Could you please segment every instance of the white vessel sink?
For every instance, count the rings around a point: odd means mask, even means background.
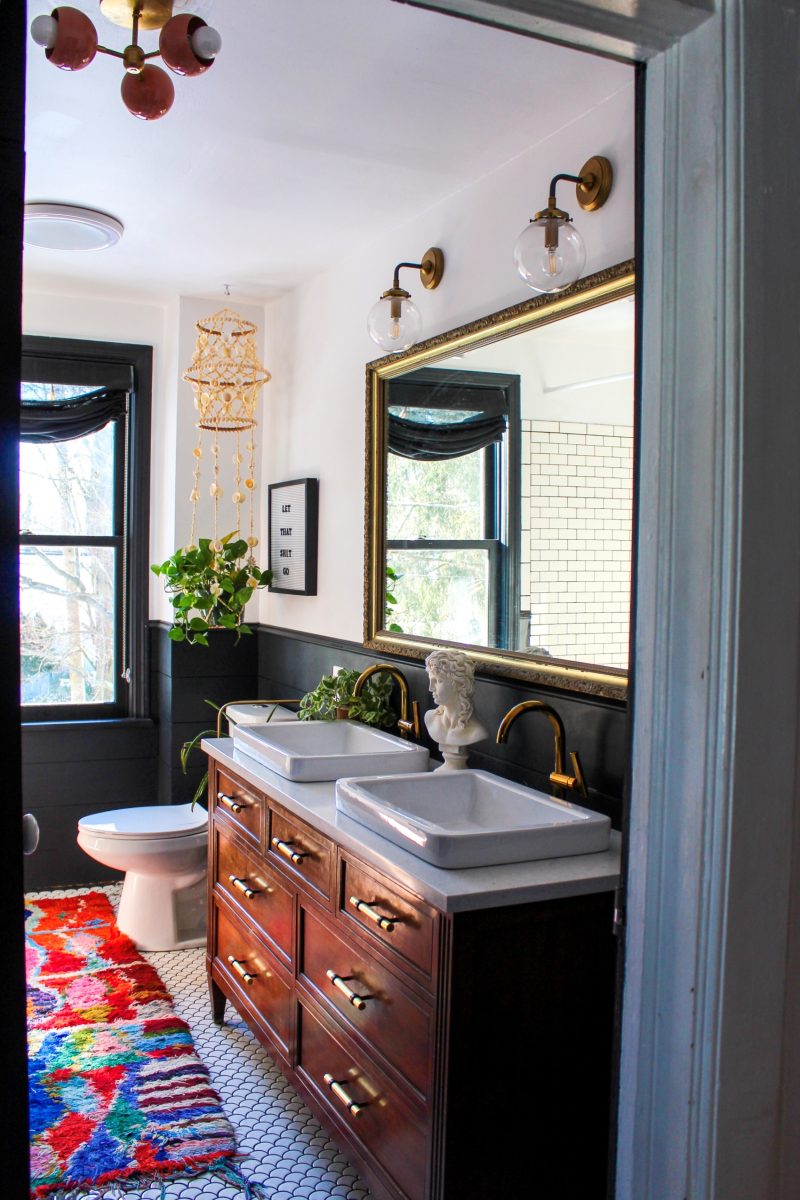
[[[477,769],[410,774],[399,777],[340,778],[336,785],[336,806],[340,811],[431,864],[445,868],[464,868],[599,852],[609,847],[610,818]]]
[[[231,731],[235,747],[287,779],[304,782],[336,780],[343,776],[376,774],[391,776],[403,772],[423,772],[427,770],[430,755],[427,749],[389,733],[352,721],[332,721],[288,722],[277,725],[235,726]]]

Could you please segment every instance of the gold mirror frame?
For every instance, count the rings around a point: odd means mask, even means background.
[[[628,671],[561,659],[537,658],[522,652],[474,646],[388,632],[383,626],[385,608],[386,512],[386,470],[388,426],[385,401],[385,382],[418,367],[428,366],[463,350],[481,347],[621,298],[635,295],[634,263],[627,261],[582,279],[560,294],[538,296],[417,344],[408,351],[374,360],[366,365],[366,390],[364,648],[381,653],[421,660],[437,646],[453,646],[466,652],[480,670],[537,684],[619,700],[627,699]]]

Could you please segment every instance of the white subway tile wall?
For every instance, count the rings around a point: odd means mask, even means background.
[[[521,609],[530,612],[528,644],[558,657],[623,668],[628,666],[628,649],[632,524],[633,427],[604,424],[522,420],[522,488]]]

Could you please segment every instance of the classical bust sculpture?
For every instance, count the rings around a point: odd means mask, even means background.
[[[459,650],[434,650],[425,660],[432,695],[439,707],[426,711],[424,718],[430,736],[438,744],[444,759],[443,766],[436,769],[463,769],[467,764],[466,746],[484,739],[488,732],[473,715],[474,666],[471,660]]]

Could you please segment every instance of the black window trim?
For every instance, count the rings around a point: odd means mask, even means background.
[[[520,491],[521,481],[521,387],[519,374],[466,369],[420,368],[391,382],[387,390],[386,409],[400,405],[449,409],[504,411],[507,415],[507,428],[503,440],[484,447],[483,539],[386,539],[386,550],[464,549],[479,548],[489,551],[491,584],[488,599],[488,634],[489,646],[514,646],[519,618],[521,588],[520,569],[521,525]],[[487,404],[480,400],[481,389],[494,398]],[[460,386],[470,393],[468,398],[456,395]],[[499,408],[495,396],[498,391],[504,395]]]
[[[148,345],[80,339],[22,335],[21,379],[32,382],[59,382],[124,388],[128,393],[127,422],[117,421],[116,438],[123,438],[122,456],[127,462],[127,476],[117,501],[122,507],[125,553],[121,555],[117,583],[117,599],[122,616],[123,638],[121,667],[130,668],[130,681],[122,681],[121,703],[88,705],[25,705],[21,709],[23,723],[142,718],[150,715],[148,636],[149,592],[150,429],[151,425],[153,349]],[[79,544],[81,537],[37,537],[27,541]],[[93,544],[115,538],[91,539]]]

